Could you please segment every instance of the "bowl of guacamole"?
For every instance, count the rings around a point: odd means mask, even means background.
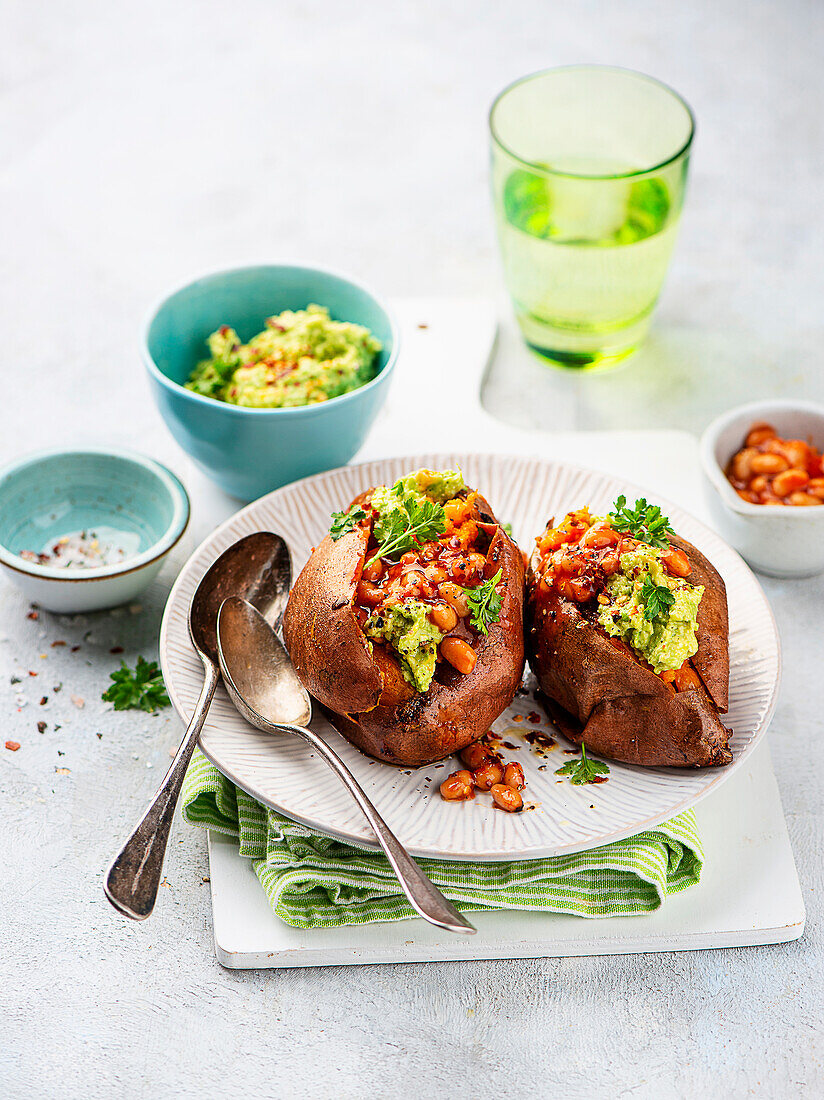
[[[372,293],[353,280],[321,269],[274,264],[232,269],[199,278],[165,297],[151,313],[143,333],[142,356],[158,408],[170,431],[203,472],[233,497],[249,501],[292,481],[347,463],[359,450],[386,397],[399,348],[397,328],[388,308]]]

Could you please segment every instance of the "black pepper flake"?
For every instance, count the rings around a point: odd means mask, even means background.
[[[11,685],[15,685],[21,683],[22,679],[21,678],[16,676],[11,676],[10,681]]]
[[[71,652],[76,652],[80,650],[81,646],[79,644],[71,647]]]
[[[113,655],[118,655],[124,652],[124,646],[113,646],[108,652]]]

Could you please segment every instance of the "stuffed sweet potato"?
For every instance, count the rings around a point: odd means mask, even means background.
[[[729,671],[727,602],[724,581],[709,561],[687,541],[676,536],[659,510],[639,500],[632,510],[621,496],[609,517],[593,517],[586,508],[568,514],[558,526],[549,525],[538,539],[527,573],[526,651],[551,718],[566,736],[596,754],[636,765],[688,767],[718,766],[730,763],[729,734],[718,716],[727,710]]]
[[[358,496],[346,512],[334,513],[330,533],[314,551],[291,591],[284,619],[284,639],[300,679],[344,736],[366,753],[392,763],[418,767],[458,751],[481,736],[510,703],[521,680],[524,664],[523,608],[524,565],[521,553],[500,525],[482,495],[466,487],[460,473],[419,470],[390,487],[378,486]]]

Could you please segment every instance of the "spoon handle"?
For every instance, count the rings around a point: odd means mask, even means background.
[[[152,913],[161,879],[163,862],[175,810],[187,768],[212,701],[219,678],[217,667],[212,662],[205,662],[206,678],[192,719],[162,784],[141,820],[107,871],[104,886],[105,894],[113,906],[126,916],[135,920],[143,920]]]
[[[437,889],[395,836],[348,768],[333,750],[313,731],[299,726],[277,724],[276,729],[299,735],[310,743],[352,794],[375,833],[412,907],[429,922],[450,931],[465,934],[473,934],[477,931]]]

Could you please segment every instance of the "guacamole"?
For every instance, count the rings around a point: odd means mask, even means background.
[[[437,656],[437,648],[444,636],[428,618],[429,607],[416,599],[399,604],[391,605],[371,614],[364,627],[364,633],[369,637],[389,643],[397,653],[403,677],[419,692],[425,692],[429,687],[434,674]]]
[[[302,406],[322,402],[358,388],[374,378],[374,360],[382,345],[364,326],[331,320],[328,309],[311,303],[305,310],[285,311],[266,320],[264,330],[244,345],[234,329],[224,324],[208,338],[210,357],[197,365],[185,387],[193,392],[239,406],[270,409]]]
[[[649,663],[656,673],[680,669],[685,661],[697,652],[697,610],[704,591],[703,586],[693,586],[682,579],[669,576],[660,562],[660,552],[647,545],[641,545],[636,549],[621,555],[619,571],[610,577],[605,589],[606,602],[602,603],[598,615],[598,622],[610,635],[621,638]],[[660,610],[650,619],[641,593],[647,578],[656,586],[667,588],[672,595],[672,602],[665,612]]]

